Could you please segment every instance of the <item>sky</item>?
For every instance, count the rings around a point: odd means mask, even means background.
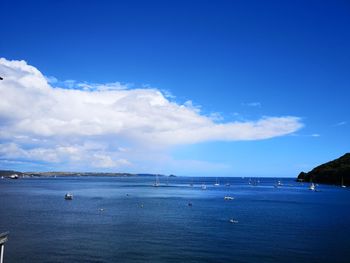
[[[349,151],[350,46],[350,5],[348,1],[103,1],[29,1],[3,0],[1,4],[0,75],[4,79],[0,81],[0,169],[11,169],[23,171],[77,171],[155,173],[194,176],[266,176],[293,177],[322,163],[339,157]]]

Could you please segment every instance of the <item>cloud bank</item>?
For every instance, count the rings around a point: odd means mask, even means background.
[[[57,163],[65,162],[87,164],[94,167],[117,167],[132,166],[136,158],[141,158],[136,149],[146,149],[150,151],[154,149],[167,149],[176,145],[182,145],[213,141],[227,141],[260,140],[286,135],[294,132],[303,127],[300,118],[291,116],[263,117],[259,120],[242,122],[223,122],[209,116],[204,115],[189,102],[182,104],[176,103],[159,90],[150,88],[131,89],[119,83],[100,84],[78,83],[74,81],[68,81],[70,86],[59,87],[56,78],[46,78],[39,70],[23,61],[11,61],[0,58],[0,74],[4,79],[0,81],[0,159],[6,160],[39,161]]]

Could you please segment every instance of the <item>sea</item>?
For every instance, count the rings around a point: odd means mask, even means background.
[[[160,183],[159,187],[154,187],[155,176],[104,177],[97,176],[44,178],[0,179],[0,232],[10,231],[4,251],[4,263],[73,262],[127,262],[206,262],[210,263],[221,262],[253,263],[258,262],[311,262],[324,263],[350,262],[350,188],[327,185],[317,185],[317,191],[309,191],[309,183],[297,183],[294,178],[257,178],[159,177]],[[73,200],[65,200],[64,195],[69,192],[73,194]],[[283,186],[273,187],[279,179]],[[233,200],[224,200],[225,196],[233,197]],[[201,188],[205,183],[206,189]]]

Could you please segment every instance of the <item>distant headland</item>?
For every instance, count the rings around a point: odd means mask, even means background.
[[[343,185],[350,185],[350,153],[346,153],[346,154],[337,159],[323,164],[316,167],[310,171],[306,173],[302,171],[298,176],[297,180],[300,181],[307,182],[322,183],[326,184]]]

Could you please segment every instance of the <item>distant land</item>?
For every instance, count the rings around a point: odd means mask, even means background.
[[[20,177],[53,177],[58,176],[62,177],[75,176],[109,176],[113,177],[132,176],[156,176],[154,175],[162,176],[166,176],[168,175],[156,174],[139,174],[125,173],[97,172],[56,172],[58,171],[50,172],[22,172],[11,170],[0,170],[0,176],[7,177],[9,177],[13,175],[17,175]],[[168,176],[170,177],[174,177],[176,176],[172,174]]]
[[[350,185],[350,153],[346,153],[346,154],[337,159],[323,164],[316,167],[310,171],[306,173],[302,171],[298,176],[297,180],[299,181],[319,183],[327,184],[342,185]]]

